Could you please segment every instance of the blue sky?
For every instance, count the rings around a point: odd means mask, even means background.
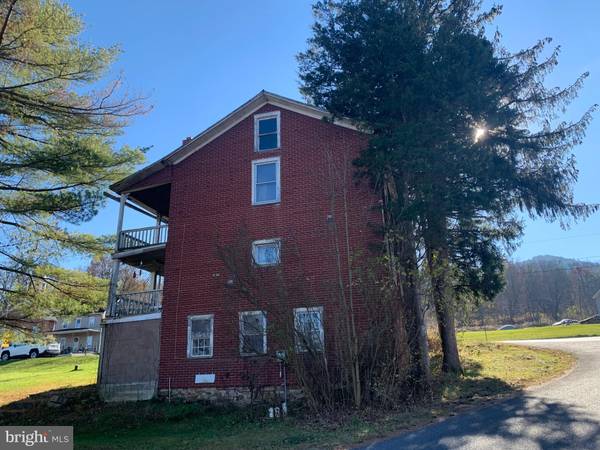
[[[134,120],[117,142],[134,146],[153,146],[147,155],[150,163],[177,147],[185,136],[194,136],[263,89],[299,99],[296,54],[305,48],[312,21],[311,2],[302,0],[204,1],[180,0],[173,2],[130,0],[70,0],[69,4],[86,22],[83,40],[98,45],[119,45],[123,52],[113,68],[113,74],[123,72],[130,92],[148,95],[152,112]],[[562,49],[560,64],[549,80],[550,84],[565,86],[586,70],[591,73],[584,89],[567,113],[567,118],[577,118],[591,105],[600,102],[600,55],[596,49],[600,36],[597,20],[600,15],[600,2],[589,0],[570,2],[559,0],[505,0],[503,14],[494,24],[504,35],[503,43],[512,51],[524,48],[549,35]],[[600,212],[586,221],[565,231],[556,223],[527,220],[527,230],[521,245],[511,258],[522,260],[542,253],[600,262]],[[600,203],[598,171],[600,164],[600,112],[588,131],[585,143],[576,149],[580,178],[575,190],[577,202]],[[82,231],[98,234],[115,232],[117,208],[111,201],[95,218],[79,227]],[[142,226],[144,221],[129,212],[124,226]]]

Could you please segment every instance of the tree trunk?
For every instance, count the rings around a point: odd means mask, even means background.
[[[411,371],[414,378],[417,382],[415,388],[416,397],[425,399],[429,394],[431,389],[430,382],[430,372],[428,346],[423,310],[417,286],[417,279],[418,269],[415,250],[413,242],[408,242],[401,247],[408,247],[400,252],[401,256],[400,262],[403,272],[400,282],[400,299],[404,306],[405,324],[412,364]],[[408,238],[412,241],[413,235]]]
[[[432,294],[438,327],[439,335],[441,340],[443,356],[442,370],[446,373],[462,373],[462,368],[459,355],[456,337],[453,294],[449,291],[448,280],[449,274],[447,251],[435,251],[428,246],[427,251],[427,258],[432,288]]]
[[[410,355],[410,377],[414,383],[414,400],[422,400],[427,398],[431,393],[429,357],[423,310],[417,287],[418,269],[415,242],[415,224],[407,220],[397,221],[395,215],[391,212],[398,208],[398,204],[406,204],[407,189],[400,186],[401,192],[398,192],[396,180],[390,176],[384,184],[384,225],[386,230],[385,239],[386,248],[390,261],[391,271],[398,290],[398,301],[403,312],[404,324]]]

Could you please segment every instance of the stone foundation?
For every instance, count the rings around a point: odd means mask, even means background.
[[[283,401],[283,391],[281,387],[265,387],[256,392],[252,393],[248,387],[239,387],[237,388],[181,388],[171,389],[169,394],[169,389],[160,389],[158,393],[159,397],[164,399],[169,398],[186,401],[204,401],[215,404],[233,404],[242,406],[246,406],[252,403],[258,403],[277,404]],[[302,392],[298,389],[288,389],[288,401],[298,400],[302,398]]]

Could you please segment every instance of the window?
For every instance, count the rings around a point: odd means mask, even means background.
[[[210,358],[213,354],[213,326],[214,316],[212,315],[206,315],[192,316],[188,318],[188,357],[195,358]]]
[[[294,321],[296,344],[297,351],[308,351],[309,348],[314,351],[323,351],[324,345],[324,334],[322,317],[323,311],[323,307],[312,307],[310,308],[298,308],[294,309]]]
[[[280,201],[280,157],[252,161],[252,204],[257,205],[263,204],[276,203]]]
[[[280,147],[280,112],[274,112],[272,113],[268,113],[255,115],[255,151],[263,151],[277,149]]]
[[[96,325],[96,317],[92,316],[93,317],[89,317],[88,322],[88,327],[91,328],[95,327]]]
[[[80,328],[81,326],[81,318],[77,318],[75,324],[75,328]]]
[[[263,354],[267,352],[266,318],[266,314],[261,311],[253,311],[249,312],[240,312],[240,353],[246,355]]]
[[[252,255],[254,263],[259,266],[268,266],[280,264],[280,239],[270,239],[268,240],[260,240],[252,242]]]
[[[67,322],[63,322],[62,324],[62,328],[65,329],[68,327],[68,323]]]

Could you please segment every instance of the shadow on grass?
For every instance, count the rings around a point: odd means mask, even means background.
[[[31,425],[52,423],[56,425],[65,424],[72,418],[72,413],[77,413],[83,409],[87,409],[90,405],[99,404],[95,386],[84,386],[58,389],[41,392],[7,404],[0,407],[0,425]]]
[[[138,426],[145,426],[154,422],[162,423],[196,417],[200,414],[215,417],[221,415],[230,417],[234,416],[244,420],[250,419],[255,412],[249,408],[243,409],[221,406],[217,407],[203,402],[182,403],[178,402],[169,403],[158,400],[135,402],[105,403],[101,401],[94,385],[59,389],[31,395],[25,399],[19,400],[0,407],[0,425],[38,425],[51,423],[55,425],[73,425],[83,430],[98,428],[115,431],[120,427],[132,428]]]
[[[441,355],[433,355],[431,358],[431,367],[434,381],[433,386],[434,401],[443,405],[445,403],[469,403],[474,401],[478,401],[483,398],[496,399],[520,393],[521,389],[504,381],[500,378],[488,377],[484,377],[481,375],[483,368],[481,364],[475,361],[467,359],[463,360],[463,374],[443,374],[441,370]]]
[[[16,362],[25,360],[25,358],[12,358],[6,361],[0,361],[0,368],[4,366],[6,366],[12,364]]]

